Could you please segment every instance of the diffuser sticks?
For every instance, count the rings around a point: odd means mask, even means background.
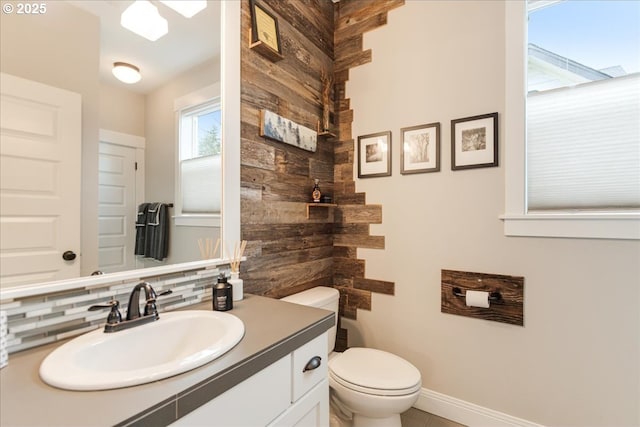
[[[228,249],[226,250],[230,255],[230,261],[231,273],[235,273],[239,272],[239,268],[242,256],[246,247],[246,240],[243,240],[240,244],[236,243],[234,246],[234,250],[232,256]]]
[[[203,239],[199,237],[198,242],[200,253],[202,259],[210,259],[214,258],[220,244],[220,238],[217,239],[214,249],[212,238],[206,238],[203,242]]]

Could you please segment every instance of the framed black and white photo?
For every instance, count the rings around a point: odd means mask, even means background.
[[[391,176],[391,132],[387,131],[358,137],[358,177],[362,178]]]
[[[475,168],[492,167],[498,166],[498,112],[453,120],[452,119],[451,124],[452,163],[451,164],[452,170],[459,170]]]
[[[401,130],[401,174],[409,174],[433,172],[440,171],[440,123],[427,124],[403,128]]]

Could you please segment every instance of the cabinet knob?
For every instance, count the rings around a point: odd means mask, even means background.
[[[76,258],[76,254],[72,251],[68,251],[70,250],[63,252],[62,258],[66,261],[71,261],[75,259]]]
[[[307,372],[308,371],[317,369],[321,364],[321,357],[319,356],[315,356],[309,360],[305,366],[303,370],[303,372]]]

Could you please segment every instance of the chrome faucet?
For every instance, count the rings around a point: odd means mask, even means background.
[[[130,295],[126,319],[122,320],[121,314],[119,310],[119,302],[114,299],[105,304],[99,304],[93,305],[87,310],[93,311],[105,308],[110,308],[111,310],[108,316],[104,332],[114,332],[126,329],[158,320],[159,316],[157,311],[156,300],[158,296],[172,294],[171,290],[164,291],[158,295],[148,282],[141,282],[134,287]],[[145,304],[143,316],[140,313],[140,290],[143,289],[145,294]]]

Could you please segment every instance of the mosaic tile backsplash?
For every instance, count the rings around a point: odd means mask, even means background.
[[[168,311],[192,305],[211,298],[211,287],[220,271],[225,271],[224,267],[179,272],[160,276],[126,280],[85,288],[0,301],[0,310],[6,313],[7,321],[6,349],[8,354],[75,336],[103,326],[110,309],[88,312],[90,305],[105,303],[112,299],[118,300],[123,318],[126,314],[129,297],[134,286],[142,281],[148,282],[158,294],[171,289],[171,294],[157,298],[158,312]],[[141,311],[143,311],[144,297],[142,297]]]

